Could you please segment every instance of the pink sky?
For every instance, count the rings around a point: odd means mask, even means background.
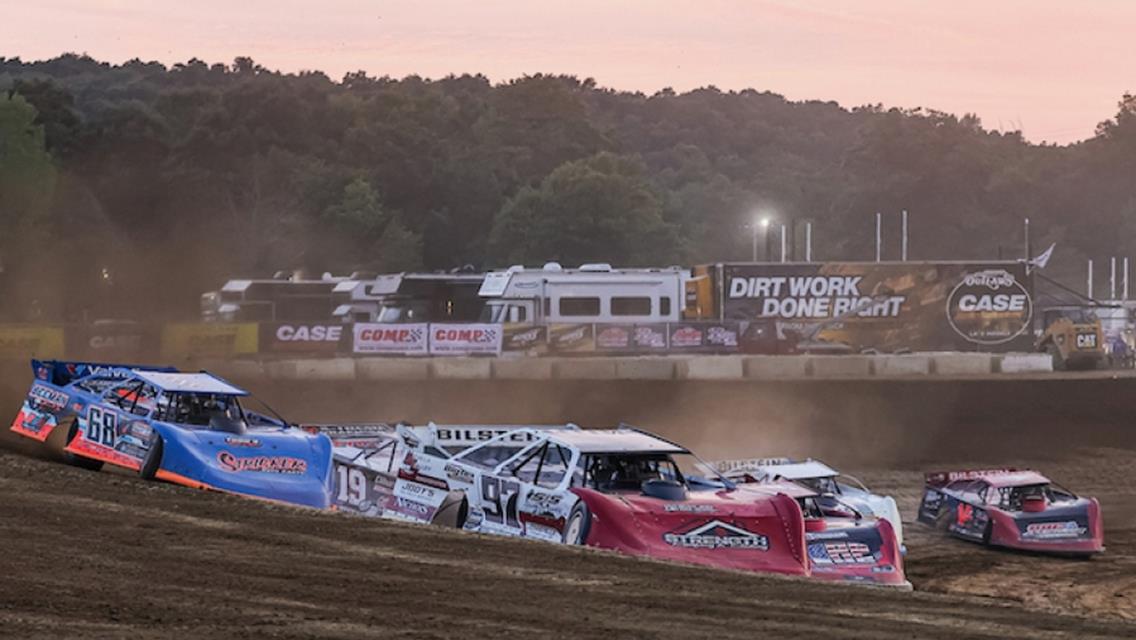
[[[210,62],[227,62],[242,54],[267,67],[287,71],[316,68],[337,79],[346,71],[362,69],[374,75],[439,77],[451,73],[480,72],[497,81],[539,71],[594,77],[602,86],[649,92],[668,86],[680,91],[710,84],[726,89],[753,88],[781,93],[791,99],[835,100],[847,107],[870,103],[977,113],[990,129],[1021,129],[1031,141],[1071,142],[1091,136],[1096,123],[1113,116],[1124,91],[1136,91],[1136,0],[956,0],[949,2],[911,0],[308,0],[0,0],[0,56],[42,59],[71,50],[116,63],[135,57],[171,63],[197,57]]]

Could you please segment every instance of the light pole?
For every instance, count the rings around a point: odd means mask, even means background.
[[[771,252],[769,230],[771,222],[768,217],[763,217],[760,222],[763,231],[764,243],[765,244],[764,251],[764,258],[766,262],[770,261],[770,256]]]

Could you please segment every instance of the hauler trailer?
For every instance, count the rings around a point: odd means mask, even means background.
[[[334,289],[335,306],[333,314],[341,322],[415,323],[422,322],[472,322],[477,320],[482,311],[483,301],[477,294],[485,275],[480,273],[463,272],[459,273],[409,273],[385,274],[371,280],[341,282]]]
[[[634,323],[681,321],[685,284],[689,276],[688,270],[677,267],[654,269],[617,269],[608,264],[585,264],[572,270],[552,261],[537,270],[515,265],[506,270],[487,273],[478,293],[485,303],[481,318],[483,322],[544,324],[557,323]]]
[[[280,272],[276,277],[268,279],[235,279],[227,281],[220,290],[204,293],[201,297],[202,319],[208,322],[288,322],[327,321],[333,308],[332,291],[343,279],[326,274],[320,279],[301,279]]]

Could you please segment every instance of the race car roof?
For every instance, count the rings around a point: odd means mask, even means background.
[[[631,429],[615,429],[601,430],[597,429],[571,430],[566,429],[549,432],[551,439],[576,448],[585,454],[596,453],[690,453],[685,448],[642,431]]]
[[[792,480],[829,477],[838,476],[838,472],[822,462],[814,460],[808,460],[786,464],[764,465],[756,467],[761,471],[770,475],[779,476]]]
[[[135,376],[165,391],[241,396],[248,396],[247,392],[207,373],[160,372],[135,370]]]
[[[1022,470],[1013,472],[994,474],[981,477],[992,486],[997,487],[1009,487],[1026,486],[1044,484],[1049,484],[1050,480],[1036,471],[1028,470]]]

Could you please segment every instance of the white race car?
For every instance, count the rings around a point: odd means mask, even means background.
[[[717,471],[733,481],[767,483],[784,479],[792,481],[807,487],[821,495],[832,494],[864,515],[887,520],[894,530],[897,541],[902,547],[903,543],[902,523],[897,504],[893,497],[874,494],[862,483],[854,477],[841,473],[820,461],[811,459],[795,460],[785,457],[725,460],[711,463]]]

